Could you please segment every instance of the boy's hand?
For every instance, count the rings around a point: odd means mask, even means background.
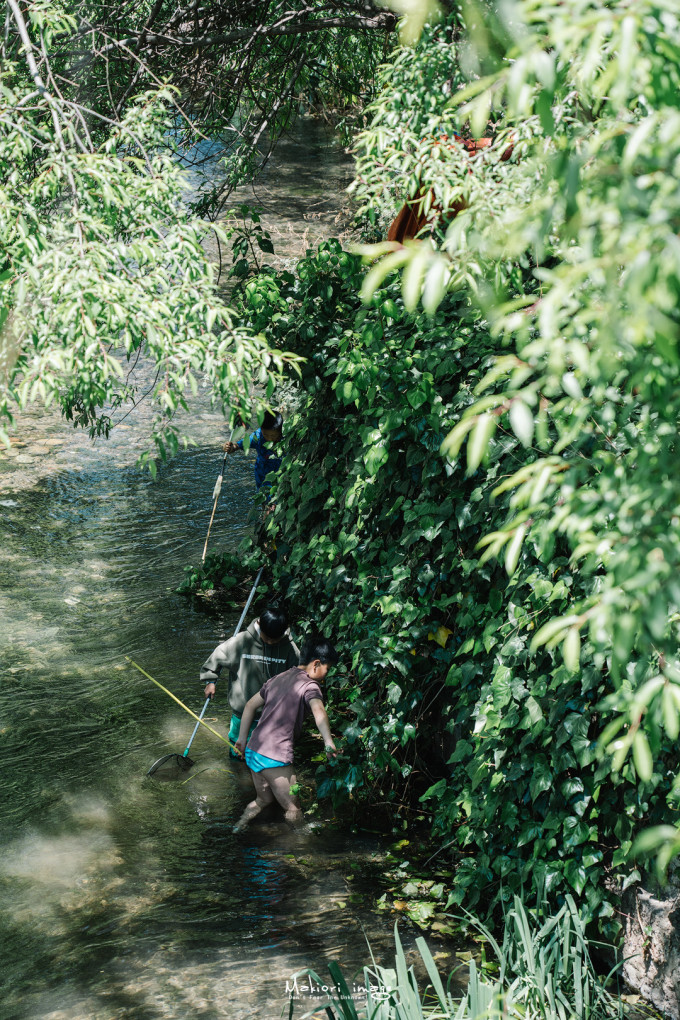
[[[210,682],[206,684],[204,693],[205,699],[210,698],[211,700],[214,698],[216,691],[215,682]]]
[[[235,749],[242,758],[244,757],[245,746],[241,742],[240,740],[237,740],[234,746]]]
[[[338,752],[334,745],[327,744],[325,747],[325,752],[327,757],[332,758],[336,758]]]
[[[236,451],[237,447],[237,443],[228,441],[223,445],[223,452],[228,453],[232,453]]]

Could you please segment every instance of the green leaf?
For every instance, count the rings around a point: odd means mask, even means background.
[[[439,257],[432,264],[427,271],[424,282],[422,303],[424,308],[430,315],[434,315],[445,295],[447,286],[449,272],[447,263]]]
[[[511,402],[509,413],[509,417],[511,425],[516,436],[525,447],[530,447],[532,442],[534,429],[534,420],[533,415],[528,406],[521,399],[516,399]]]
[[[565,664],[571,673],[577,673],[580,667],[581,643],[579,626],[572,626],[568,631],[562,646],[562,650]]]
[[[475,418],[468,418],[461,421],[454,427],[441,444],[440,451],[442,455],[453,461],[457,458],[460,448],[468,433],[475,425]]]
[[[574,614],[552,619],[541,627],[534,636],[531,642],[530,649],[533,653],[542,645],[546,644],[553,639],[559,636],[573,624],[578,621],[578,617]]]
[[[632,857],[642,856],[656,852],[665,844],[680,845],[680,829],[669,825],[661,825],[646,829],[636,837],[630,852]]]
[[[671,740],[676,740],[680,732],[680,717],[676,700],[667,682],[663,689],[662,696],[662,709],[664,724],[667,733]]]
[[[362,300],[366,303],[370,302],[375,292],[390,273],[403,266],[411,258],[411,251],[405,248],[394,252],[380,259],[371,269],[364,279],[360,292]]]
[[[648,741],[644,732],[640,729],[638,729],[633,739],[633,758],[638,775],[642,781],[647,782],[651,780],[653,772],[653,761]]]
[[[498,420],[496,415],[485,413],[478,416],[468,442],[467,453],[467,473],[472,474],[479,466],[487,451],[488,445],[497,427]]]
[[[630,750],[633,740],[633,735],[630,729],[626,736],[615,741],[607,747],[608,752],[612,754],[612,769],[615,773],[620,771]]]
[[[522,546],[528,525],[522,523],[516,530],[511,540],[507,545],[504,564],[505,569],[509,576],[512,576],[517,566]]]
[[[364,462],[369,476],[374,476],[387,461],[389,457],[389,451],[387,447],[387,440],[382,438],[370,446],[364,456]]]
[[[555,122],[552,109],[553,94],[545,89],[540,92],[536,102],[536,108],[543,132],[547,135],[552,135],[555,130]]]
[[[420,242],[410,252],[410,257],[403,274],[402,283],[402,293],[405,307],[410,313],[415,310],[420,299],[423,279],[433,256],[433,249],[429,242]]]

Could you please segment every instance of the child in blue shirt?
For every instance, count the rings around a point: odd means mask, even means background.
[[[256,456],[254,472],[256,487],[258,491],[263,487],[268,488],[271,483],[266,481],[267,475],[276,471],[280,466],[283,459],[279,456],[274,456],[268,444],[276,444],[282,441],[282,431],[283,419],[281,414],[267,411],[265,415],[261,426],[250,435],[250,448],[255,450]],[[225,452],[232,453],[243,448],[243,439],[236,442],[226,442],[223,448]]]

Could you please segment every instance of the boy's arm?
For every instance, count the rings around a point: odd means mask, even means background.
[[[263,707],[265,702],[261,695],[257,693],[247,702],[242,715],[240,725],[239,736],[235,746],[240,753],[244,753],[249,731],[257,710]]]
[[[313,698],[309,703],[314,719],[316,725],[324,741],[326,751],[332,753],[334,757],[337,751],[332,737],[327,713],[322,700],[318,698]]]
[[[238,666],[240,655],[241,638],[239,634],[236,638],[231,638],[219,645],[201,667],[200,672],[200,681],[206,684],[205,697],[212,697],[215,692],[215,682],[219,676],[221,669],[225,667],[230,670],[235,670]]]
[[[243,449],[244,443],[243,438],[235,442],[231,441],[224,442],[223,451],[227,453],[232,453],[239,449]],[[250,435],[250,442],[253,443],[255,438],[257,438],[257,431]]]

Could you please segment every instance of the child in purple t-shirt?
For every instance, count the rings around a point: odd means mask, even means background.
[[[287,821],[295,825],[303,819],[298,798],[290,791],[296,780],[293,762],[293,748],[306,715],[311,711],[316,725],[324,740],[326,752],[335,756],[336,750],[331,734],[320,685],[325,678],[331,665],[337,663],[338,655],[331,643],[321,636],[305,640],[300,653],[300,664],[266,681],[259,692],[247,702],[242,715],[237,749],[243,753],[250,769],[256,793],[255,800],[248,804],[235,829],[239,832],[266,806],[276,801],[283,807]],[[248,732],[254,715],[261,708],[262,712],[257,726],[248,741]]]

